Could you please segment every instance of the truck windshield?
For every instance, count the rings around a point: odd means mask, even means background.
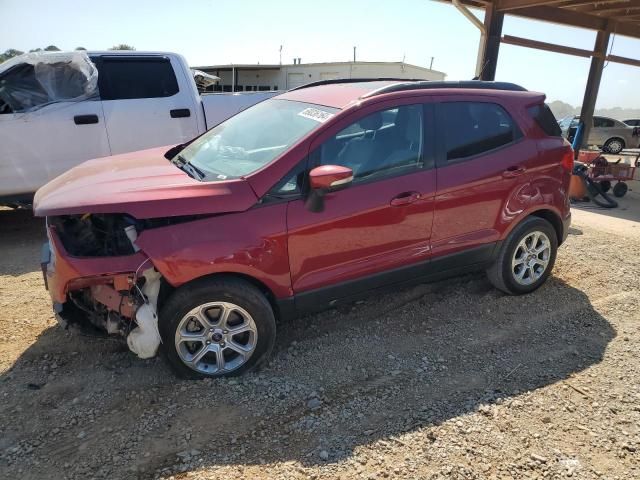
[[[275,99],[270,99],[253,106],[218,125],[184,148],[180,153],[181,160],[189,163],[204,173],[203,181],[220,181],[242,177],[257,170],[270,162],[305,135],[319,126],[333,116],[337,109],[307,103]]]

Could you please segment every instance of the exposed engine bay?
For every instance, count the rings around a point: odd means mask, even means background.
[[[101,257],[133,254],[136,249],[127,235],[127,227],[135,227],[136,221],[131,216],[114,214],[86,214],[84,215],[74,215],[51,217],[47,219],[48,225],[55,227],[57,233],[66,251],[73,256],[84,257]]]

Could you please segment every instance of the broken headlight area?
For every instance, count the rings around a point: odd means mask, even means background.
[[[145,282],[144,276],[135,286],[133,276],[120,275],[107,279],[85,279],[81,282],[72,282],[69,286],[68,301],[63,304],[64,313],[69,313],[68,317],[62,314],[63,325],[76,324],[82,329],[97,330],[103,333],[120,335],[126,337],[135,326],[134,322],[135,312],[145,301],[140,292]]]
[[[137,222],[133,217],[123,214],[87,214],[83,215],[66,215],[47,218],[48,225],[54,227],[65,249],[70,255],[78,257],[102,257],[128,255],[133,254],[137,249],[134,242],[137,237]]]

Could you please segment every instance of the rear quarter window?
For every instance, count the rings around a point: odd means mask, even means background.
[[[528,108],[529,113],[548,136],[562,136],[562,132],[557,120],[548,105],[544,104],[540,104]]]

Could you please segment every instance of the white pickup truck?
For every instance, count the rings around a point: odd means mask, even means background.
[[[0,204],[28,202],[38,188],[60,174],[86,160],[160,146],[184,143],[247,107],[273,96],[279,92],[221,93],[199,94],[192,72],[181,55],[159,52],[109,51],[105,52],[62,52],[51,54],[31,54],[13,59],[0,65]]]

